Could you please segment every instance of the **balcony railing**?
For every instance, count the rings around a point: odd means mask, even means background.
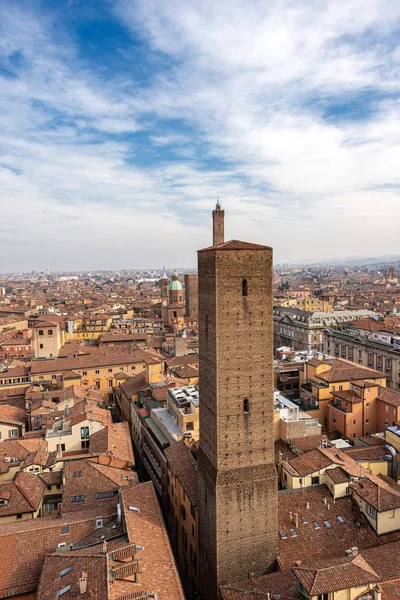
[[[347,407],[340,406],[334,403],[330,402],[329,401],[328,406],[329,406],[336,409],[340,410],[340,411],[345,413],[348,414],[352,412],[352,410],[351,406]]]

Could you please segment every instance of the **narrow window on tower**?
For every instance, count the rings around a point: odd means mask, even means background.
[[[249,407],[249,402],[248,398],[244,398],[243,403],[243,412],[247,414],[250,412]]]
[[[247,297],[248,295],[248,284],[247,279],[243,279],[242,282],[242,295],[243,297]]]

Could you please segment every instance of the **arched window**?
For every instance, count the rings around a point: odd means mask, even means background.
[[[44,333],[43,330],[39,330],[39,336],[43,336]]]
[[[243,279],[242,282],[242,295],[243,297],[247,297],[248,295],[248,284],[247,279]]]
[[[244,398],[243,403],[243,412],[248,414],[250,412],[249,407],[249,400],[248,398]]]

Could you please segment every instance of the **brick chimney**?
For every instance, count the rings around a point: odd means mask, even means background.
[[[86,594],[87,590],[87,573],[83,571],[82,574],[82,575],[79,579],[79,587],[80,595],[82,596]]]

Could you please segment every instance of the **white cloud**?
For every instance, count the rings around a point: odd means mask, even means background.
[[[143,86],[125,71],[106,78],[92,45],[88,50],[91,60],[83,60],[73,34],[64,27],[64,12],[39,13],[31,3],[2,3],[4,35],[0,36],[0,51],[11,71],[16,69],[18,77],[5,77],[0,88],[0,198],[2,238],[8,250],[8,268],[88,268],[141,266],[168,263],[195,265],[195,249],[209,244],[210,211],[216,196],[221,196],[226,212],[228,235],[274,245],[276,261],[398,252],[396,227],[400,214],[396,187],[399,183],[400,135],[398,100],[400,55],[397,32],[400,19],[400,3],[388,0],[272,1],[190,2],[186,0],[139,2],[120,0],[109,5],[130,33],[149,46],[146,67],[153,60],[157,67]],[[355,103],[355,110],[362,110],[361,99],[374,103],[374,111],[364,119],[348,120],[339,114],[325,119],[325,110],[333,103]],[[175,160],[165,160],[165,149],[174,149]],[[141,156],[146,150],[153,153],[150,165]],[[176,130],[176,122],[187,125],[187,131]],[[136,131],[145,134],[140,142],[134,137]],[[79,19],[79,3],[73,10]],[[160,70],[164,59],[169,69]]]

